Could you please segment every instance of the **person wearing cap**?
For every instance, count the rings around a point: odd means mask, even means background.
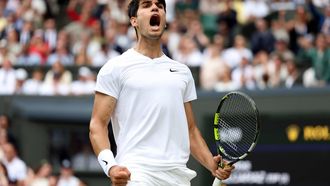
[[[28,74],[26,70],[22,68],[20,68],[15,71],[16,77],[16,83],[15,94],[23,94],[23,88],[26,80],[28,76]]]
[[[94,93],[95,82],[95,78],[93,72],[87,67],[83,66],[79,68],[78,73],[78,79],[72,82],[71,85],[71,94],[76,95],[90,95]]]
[[[73,171],[71,162],[67,159],[64,159],[61,164],[60,174],[59,177],[58,181],[57,186],[79,186],[81,183],[80,179],[75,176]]]

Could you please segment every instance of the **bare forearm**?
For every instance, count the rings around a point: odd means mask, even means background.
[[[104,149],[110,149],[110,144],[108,136],[108,128],[104,125],[98,124],[98,122],[92,119],[90,125],[90,130],[89,135],[91,143],[91,144],[96,155],[97,155]]]
[[[213,156],[210,151],[198,128],[196,127],[194,127],[190,129],[190,148],[192,156],[206,168],[211,171],[214,169],[214,163]]]

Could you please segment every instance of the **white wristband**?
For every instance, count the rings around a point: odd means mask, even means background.
[[[111,150],[109,149],[105,149],[101,151],[98,156],[98,161],[102,168],[105,174],[109,177],[110,177],[109,172],[110,168],[118,164],[116,163],[118,162],[116,162],[113,154]]]

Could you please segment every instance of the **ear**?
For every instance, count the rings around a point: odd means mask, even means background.
[[[130,22],[133,27],[137,27],[137,18],[135,17],[131,17],[130,20]]]

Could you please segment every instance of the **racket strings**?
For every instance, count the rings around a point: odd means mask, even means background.
[[[257,131],[256,122],[256,112],[249,100],[244,97],[240,95],[230,95],[224,102],[220,110],[219,129],[221,146],[223,146],[229,156],[238,157],[246,153],[249,149],[252,144],[255,140],[255,135]]]

